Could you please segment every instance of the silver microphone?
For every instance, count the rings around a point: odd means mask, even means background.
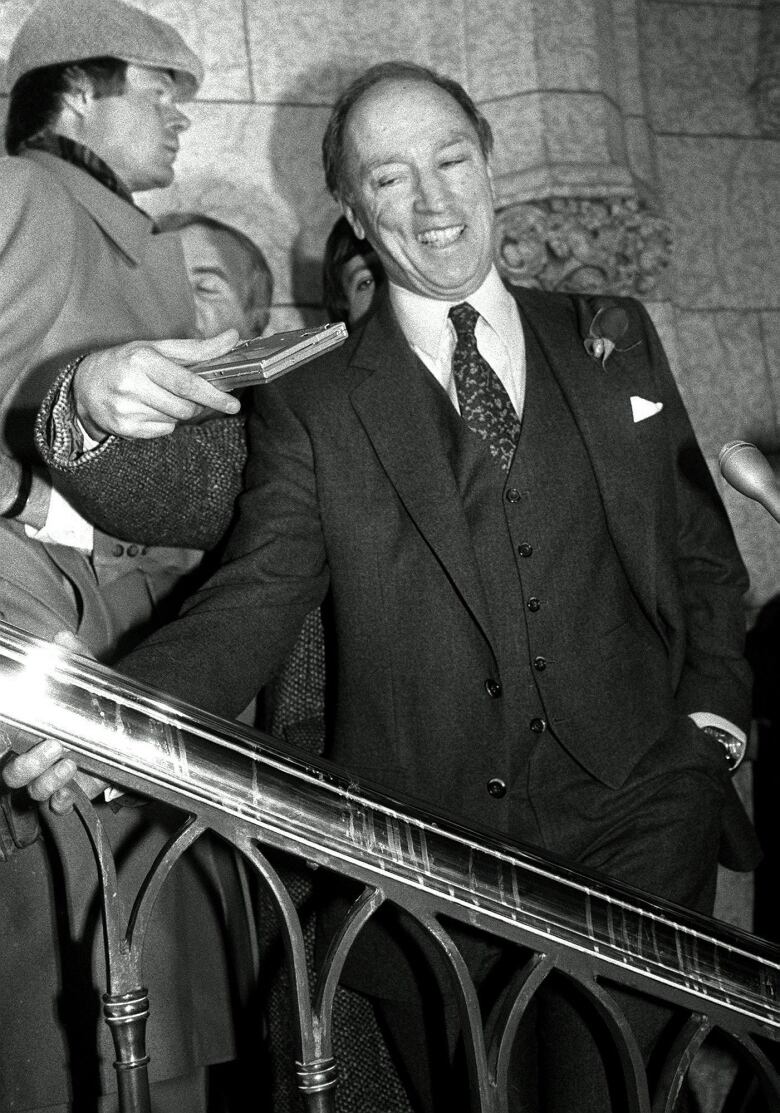
[[[728,483],[740,493],[760,503],[779,524],[780,522],[780,489],[769,461],[753,443],[742,441],[731,441],[721,448],[718,459],[721,473]]]

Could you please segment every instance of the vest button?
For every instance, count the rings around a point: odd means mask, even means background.
[[[499,799],[505,796],[507,789],[506,783],[501,778],[493,777],[487,783],[487,790],[489,795],[494,798]]]
[[[523,543],[519,545],[517,550],[520,556],[524,558],[527,558],[531,556],[533,552],[533,547],[527,543]]]
[[[547,723],[543,718],[535,717],[529,722],[530,729],[535,733],[543,733],[547,728]]]
[[[513,503],[518,503],[521,499],[521,493],[518,489],[514,487],[510,487],[506,492],[506,498],[508,502]]]
[[[487,694],[492,700],[500,697],[502,693],[501,683],[491,678],[487,678],[484,683],[484,687]]]
[[[120,557],[124,555],[124,545],[117,543],[112,546],[112,554],[116,557]]]
[[[528,610],[532,612],[536,612],[540,609],[541,605],[541,601],[536,597],[532,597],[528,599],[527,606]]]
[[[546,669],[547,665],[546,659],[542,656],[536,656],[533,661],[533,666],[536,671],[543,671]]]
[[[137,556],[139,552],[139,546],[135,544],[130,544],[127,549],[127,556],[133,557]]]

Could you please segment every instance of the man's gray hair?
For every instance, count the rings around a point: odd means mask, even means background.
[[[409,61],[397,60],[376,64],[354,79],[341,94],[333,107],[322,142],[322,155],[327,188],[338,201],[350,198],[345,166],[345,139],[347,119],[351,110],[364,94],[379,83],[389,80],[408,80],[433,84],[448,93],[460,106],[474,128],[484,157],[489,158],[493,148],[493,136],[490,124],[458,82],[427,67]]]

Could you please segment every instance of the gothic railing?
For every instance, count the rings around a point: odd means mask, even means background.
[[[71,746],[84,770],[182,809],[187,818],[149,874],[128,917],[118,896],[113,863],[95,813],[84,797],[78,809],[92,840],[102,882],[109,977],[104,1012],[115,1041],[122,1113],[149,1113],[144,1030],[148,1005],[139,968],[144,931],[155,898],[177,858],[206,830],[212,829],[234,844],[261,874],[278,907],[291,974],[291,1007],[296,1026],[298,1084],[308,1113],[332,1112],[337,1078],[332,1042],[334,996],[344,962],[361,929],[386,901],[406,909],[437,948],[457,988],[465,1032],[474,1111],[500,1113],[506,1110],[510,1055],[521,1022],[538,989],[553,972],[566,977],[595,1008],[614,1042],[629,1113],[671,1113],[697,1051],[714,1032],[732,1048],[771,1110],[780,1110],[780,1086],[769,1056],[770,1044],[780,1040],[780,949],[724,925],[653,900],[627,888],[576,872],[527,849],[463,827],[351,782],[331,764],[300,757],[261,735],[178,702],[0,623],[0,720],[38,736],[58,737]],[[309,977],[300,921],[290,896],[261,848],[279,848],[360,882],[365,887],[341,927],[313,987]],[[532,954],[484,1025],[469,968],[439,916],[463,922],[518,945]],[[634,1033],[606,983],[628,986],[676,1007],[685,1016],[652,1098]]]

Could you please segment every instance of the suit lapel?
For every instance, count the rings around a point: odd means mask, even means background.
[[[437,385],[409,348],[386,298],[375,315],[370,319],[350,363],[369,373],[352,392],[351,401],[388,477],[409,514],[439,560],[492,647],[489,612],[453,468],[451,440],[436,397]]]
[[[368,323],[350,362],[366,373],[352,393],[352,404],[394,488],[484,632],[489,643],[493,644],[489,611],[450,456],[452,448],[424,368],[410,350],[386,299]],[[614,352],[605,369],[586,353],[583,343],[584,334],[573,302],[517,288],[512,291],[520,309],[524,330],[530,330],[567,400],[586,447],[603,501],[609,530],[630,581],[653,614],[656,597],[656,579],[654,533],[654,463],[641,448],[632,419],[630,395],[637,378],[625,358]]]
[[[625,358],[615,351],[604,368],[586,353],[583,341],[588,325],[578,320],[574,302],[541,294],[534,290],[514,288],[512,292],[519,306],[524,329],[530,330],[566,398],[585,445],[603,501],[608,527],[627,574],[642,599],[655,604],[656,571],[654,564],[654,509],[651,494],[655,489],[653,463],[642,450],[632,418],[630,396],[635,378]]]

